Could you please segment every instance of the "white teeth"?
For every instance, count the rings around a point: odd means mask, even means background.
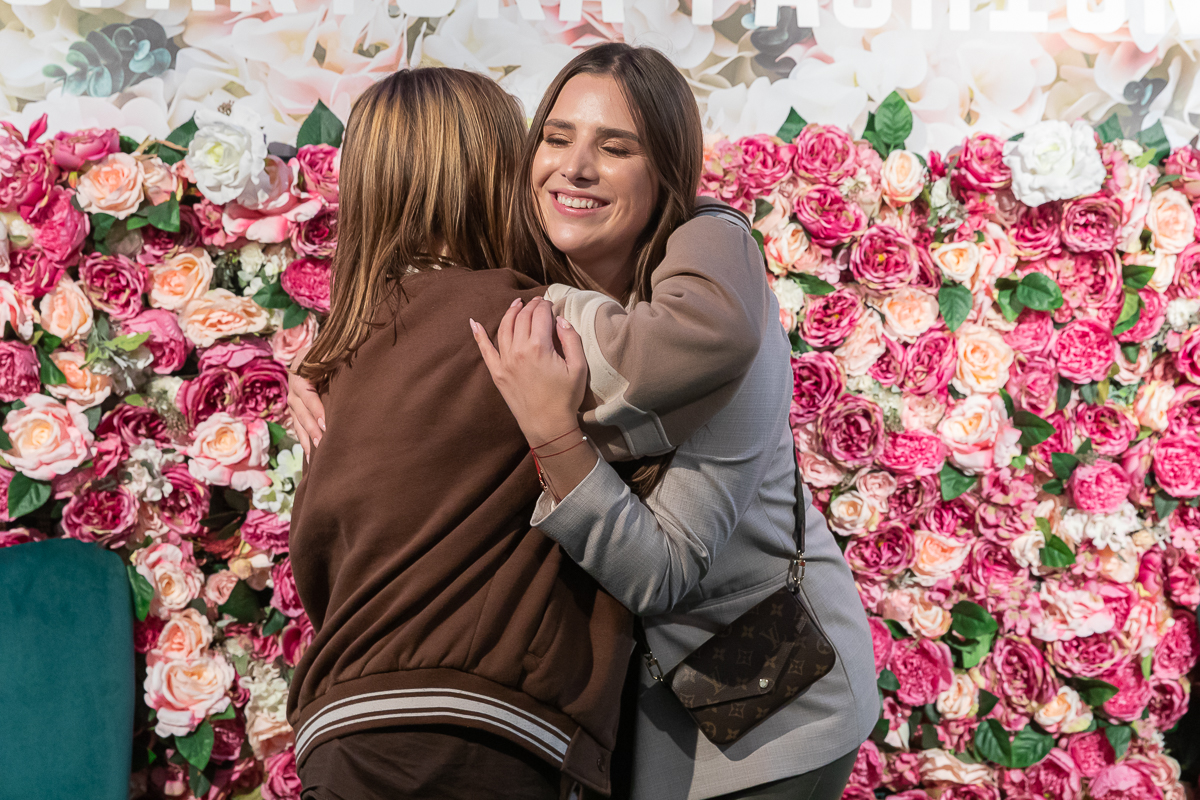
[[[568,196],[564,194],[557,194],[556,197],[559,203],[570,208],[583,209],[592,209],[602,207],[603,203],[591,199],[574,197]]]

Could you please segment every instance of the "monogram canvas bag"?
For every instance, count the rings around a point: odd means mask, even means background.
[[[708,739],[719,745],[731,744],[794,699],[831,670],[835,662],[834,648],[797,596],[805,573],[804,543],[805,521],[802,485],[796,469],[795,551],[784,586],[749,610],[686,657],[674,670],[664,675],[643,637],[646,664],[654,679],[667,684]]]

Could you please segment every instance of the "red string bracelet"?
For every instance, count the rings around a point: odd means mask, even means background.
[[[578,426],[561,435],[536,446],[531,447],[531,452],[546,446],[563,438],[580,429]]]
[[[548,454],[542,454],[540,458],[547,458],[563,454],[572,450],[584,444],[588,441],[588,440],[585,434],[579,443],[554,453]],[[540,457],[535,453],[534,453],[535,460]]]

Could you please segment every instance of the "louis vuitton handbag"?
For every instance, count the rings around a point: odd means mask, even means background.
[[[836,658],[832,645],[801,602],[798,593],[805,574],[805,518],[802,486],[798,466],[796,470],[795,542],[797,551],[790,565],[784,586],[749,610],[686,657],[676,668],[664,676],[638,625],[648,668],[653,679],[667,684],[707,738],[718,745],[730,745],[794,699],[831,670]]]

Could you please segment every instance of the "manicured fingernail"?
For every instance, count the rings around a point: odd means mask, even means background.
[[[473,333],[478,333],[478,324],[474,320],[469,318],[469,325]]]
[[[510,307],[516,307],[521,305],[523,301],[519,298],[518,298],[513,301],[513,302]]]
[[[322,431],[326,431],[326,425],[324,420],[323,417],[319,419],[318,420],[318,424]]]
[[[559,327],[565,330],[570,330],[571,326],[569,322],[566,318],[559,316],[558,321]]]

